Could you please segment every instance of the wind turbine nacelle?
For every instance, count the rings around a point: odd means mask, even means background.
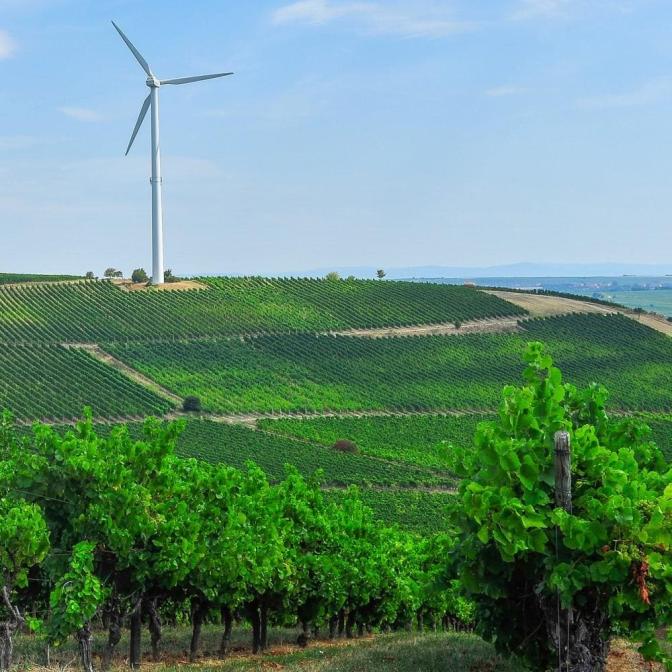
[[[154,77],[149,76],[146,81],[146,85],[151,88],[158,88],[160,85],[160,81]]]

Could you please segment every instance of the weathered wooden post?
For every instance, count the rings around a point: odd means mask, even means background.
[[[555,506],[571,513],[572,507],[571,478],[571,445],[569,433],[565,431],[557,431],[554,436]],[[569,649],[570,645],[572,613],[571,607],[568,611],[560,608],[560,597],[558,593],[557,600],[557,620],[555,624],[555,642],[558,652],[558,672],[570,672],[570,654]],[[557,535],[556,537],[556,549],[557,547]]]
[[[572,512],[571,473],[571,458],[570,437],[568,432],[564,431],[559,431],[554,434],[555,452],[555,501],[556,507],[562,508],[568,512]]]

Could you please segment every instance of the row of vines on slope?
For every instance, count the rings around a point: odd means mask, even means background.
[[[305,332],[452,322],[504,316],[525,315],[525,310],[503,300],[472,288],[402,282],[340,281],[301,279],[229,278],[202,278],[203,290],[159,291],[125,291],[107,281],[90,281],[73,284],[0,287],[0,342],[87,342],[141,340],[168,340],[261,333]]]
[[[96,415],[109,418],[119,418],[165,413],[173,408],[169,402],[129,379],[116,370],[102,363],[82,350],[53,346],[16,346],[9,348],[0,348],[0,408],[11,407],[18,419],[42,419],[70,421],[81,414],[81,409],[87,405],[95,406]]]
[[[445,460],[443,473],[409,464],[372,458],[364,455],[341,452],[317,444],[255,430],[242,426],[205,420],[189,419],[177,440],[176,448],[177,454],[184,457],[192,457],[215,464],[222,463],[238,468],[244,468],[248,461],[254,461],[272,482],[280,481],[284,477],[286,464],[292,464],[307,478],[319,469],[323,471],[323,484],[330,486],[396,486],[404,488],[419,486],[448,489],[455,486],[455,479],[445,473]],[[142,434],[142,423],[131,423],[128,428],[132,436],[140,438]],[[111,429],[101,425],[97,430],[101,434],[107,434]]]
[[[621,315],[599,315],[585,314],[525,321],[523,334],[480,334],[369,339],[344,336],[288,335],[267,336],[243,340],[216,340],[162,344],[142,343],[109,345],[110,352],[180,396],[198,395],[206,411],[226,413],[265,412],[307,412],[377,410],[491,410],[496,407],[500,388],[516,380],[517,364],[528,337],[543,338],[556,353],[558,361],[579,384],[601,379],[611,389],[613,406],[625,410],[669,410],[672,406],[672,343],[670,339]]]

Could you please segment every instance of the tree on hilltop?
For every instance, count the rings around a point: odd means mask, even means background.
[[[327,280],[333,281],[341,279],[339,273],[335,271],[330,271],[332,272],[327,273],[325,277],[326,281]]]
[[[123,277],[123,273],[115,268],[113,267],[107,267],[109,268],[105,269],[104,274],[103,274],[105,278],[119,278]]]
[[[384,269],[378,269],[376,272],[376,274],[377,278],[382,280],[386,275],[386,273]]]
[[[146,272],[143,268],[134,269],[131,275],[131,279],[133,283],[144,283],[148,282],[149,278]]]

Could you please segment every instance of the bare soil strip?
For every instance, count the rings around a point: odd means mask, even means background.
[[[520,330],[519,322],[524,316],[519,317],[493,318],[464,322],[458,327],[451,323],[430,324],[398,327],[352,329],[330,332],[336,335],[370,338],[381,338],[423,335],[458,335],[470,333],[514,332]]]
[[[163,387],[153,380],[101,349],[98,345],[85,343],[80,343],[76,344],[67,344],[63,347],[82,349],[103,363],[112,367],[120,372],[128,378],[177,405],[182,405],[182,398]]]
[[[182,280],[174,282],[167,282],[160,285],[149,285],[146,283],[135,283],[126,279],[112,280],[112,284],[124,291],[168,291],[191,290],[208,290],[207,286],[195,280]]]
[[[617,308],[564,297],[513,292],[502,290],[483,290],[488,293],[521,307],[527,310],[532,317],[542,317],[572,313],[591,313],[610,314],[621,312]]]
[[[169,415],[173,417],[197,417],[215,422],[230,424],[240,424],[255,427],[259,420],[306,419],[306,420],[322,418],[351,418],[429,416],[454,416],[495,414],[497,409],[468,409],[464,410],[446,409],[436,409],[425,411],[408,411],[386,410],[333,411],[317,411],[313,413],[258,413],[236,414],[200,414],[196,416],[185,413],[174,412]]]
[[[573,313],[622,314],[668,336],[672,336],[672,324],[662,315],[650,313],[638,313],[632,310],[619,308],[615,306],[608,306],[570,298],[514,292],[503,290],[483,290],[502,299],[526,309],[532,317],[543,317]]]

